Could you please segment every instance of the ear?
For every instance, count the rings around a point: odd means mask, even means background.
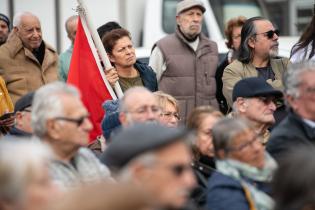
[[[218,150],[216,154],[219,159],[225,159],[227,155],[225,151],[222,149],[219,150],[219,152]]]
[[[22,120],[23,118],[23,113],[19,111],[17,113],[16,111],[15,117],[16,121],[15,122],[18,127],[20,127],[23,122]]]
[[[255,48],[255,44],[256,40],[254,37],[250,37],[252,38],[249,38],[248,43],[249,47],[251,48]]]
[[[299,104],[298,106],[297,99],[292,96],[288,95],[285,95],[285,98],[286,100],[294,111],[298,110]]]
[[[60,137],[60,130],[63,129],[61,125],[54,120],[52,119],[48,119],[46,122],[47,135],[51,137],[53,139],[59,139]]]
[[[180,25],[180,21],[181,23],[180,19],[180,15],[177,15],[176,17],[176,21],[177,25]]]
[[[13,31],[16,32],[20,31],[19,30],[17,26],[15,26],[14,28],[13,26]]]
[[[248,105],[247,101],[243,98],[242,97],[238,97],[236,101],[235,100],[236,106],[236,107],[239,113],[243,113],[246,112]]]
[[[126,126],[128,124],[127,117],[126,113],[122,112],[120,112],[119,115],[119,120],[123,126]]]
[[[107,53],[109,60],[113,63],[115,63],[115,59],[113,55],[109,53]]]

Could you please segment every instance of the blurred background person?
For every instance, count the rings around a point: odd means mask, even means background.
[[[58,191],[54,185],[49,174],[49,168],[48,166],[52,158],[52,152],[45,146],[37,142],[30,142],[30,140],[17,140],[11,139],[9,140],[4,140],[0,141],[0,210],[7,210],[17,209],[22,210],[43,210],[57,197]]]
[[[102,162],[109,166],[113,174],[116,174],[118,182],[122,182],[133,183],[143,188],[155,199],[158,209],[180,209],[187,206],[191,190],[195,187],[195,178],[192,169],[190,165],[191,161],[191,155],[186,141],[189,141],[189,133],[186,129],[180,128],[171,128],[163,126],[159,124],[137,124],[124,129],[116,135],[108,146],[101,158]]]
[[[194,109],[188,117],[187,126],[190,129],[195,130],[196,134],[196,137],[192,143],[192,149],[193,157],[192,166],[196,176],[198,182],[198,186],[193,192],[192,197],[199,206],[204,206],[206,201],[207,185],[207,181],[214,171],[215,169],[214,155],[214,151],[212,139],[212,127],[223,115],[221,112],[210,106],[201,106]]]
[[[242,119],[230,118],[226,118],[221,120],[214,125],[212,130],[216,161],[216,167],[217,171],[210,177],[208,184],[207,205],[207,209],[234,210],[249,210],[253,209],[262,210],[272,210],[274,206],[274,200],[270,197],[271,189],[270,184],[273,174],[277,167],[275,160],[267,153],[266,153],[259,137],[249,122]]]
[[[33,134],[33,130],[31,126],[31,121],[32,103],[34,95],[34,91],[29,93],[21,97],[16,103],[14,109],[15,117],[15,121],[14,126],[10,129],[9,134],[10,135],[21,137],[29,137]]]
[[[293,46],[291,50],[290,61],[293,63],[297,63],[302,61],[309,60],[315,61],[315,34],[315,9],[314,7],[313,15],[312,19],[303,32],[298,42]]]
[[[304,146],[299,147],[294,147],[294,152],[279,162],[279,167],[274,176],[273,183],[273,196],[275,200],[275,210],[315,210],[315,178],[315,159],[314,155],[315,151],[314,147]]]
[[[78,20],[78,15],[73,15],[68,18],[65,23],[65,27],[67,34],[67,36],[71,42],[71,44],[67,50],[59,55],[59,72],[58,70],[59,76],[59,80],[66,82],[67,81],[68,73],[70,65],[74,43],[76,35]]]
[[[80,93],[76,87],[58,81],[46,85],[42,87],[35,92],[32,108],[31,122],[35,137],[37,137],[51,148],[54,154],[54,158],[50,166],[50,172],[55,183],[66,189],[79,186],[85,183],[89,183],[101,180],[106,180],[110,179],[110,173],[107,167],[100,163],[96,156],[86,147],[89,139],[89,133],[92,129],[92,125],[89,119],[89,114],[82,102],[80,98]]]
[[[150,210],[150,206],[154,206],[154,201],[144,189],[134,184],[126,183],[114,183],[100,182],[102,183],[97,183],[80,187],[80,188],[70,191],[65,194],[50,207],[46,210],[107,210],[145,210],[143,209]]]
[[[0,46],[5,43],[8,37],[10,30],[10,19],[5,15],[1,13],[0,14]]]
[[[169,127],[177,127],[180,120],[179,111],[179,109],[177,101],[174,97],[161,91],[158,91],[153,93],[156,98],[159,105],[161,109],[161,113],[159,119],[160,123]]]
[[[220,64],[218,67],[216,72],[217,90],[216,96],[219,103],[219,107],[221,112],[225,114],[229,112],[229,108],[227,104],[226,100],[222,92],[222,89],[223,85],[222,80],[223,72],[226,66],[230,64],[233,61],[238,58],[239,50],[241,39],[241,30],[246,20],[246,17],[242,16],[238,16],[229,20],[226,25],[225,31],[224,31],[226,39],[226,46],[227,46],[229,50],[224,59]]]

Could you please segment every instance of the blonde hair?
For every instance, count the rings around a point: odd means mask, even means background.
[[[158,104],[158,106],[164,110],[166,106],[167,103],[171,103],[175,108],[178,113],[179,111],[178,103],[177,101],[173,96],[163,92],[164,91],[157,91],[153,93],[155,96],[157,100]]]

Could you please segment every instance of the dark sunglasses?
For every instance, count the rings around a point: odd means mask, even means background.
[[[59,117],[57,117],[53,119],[58,120],[70,122],[77,124],[78,128],[79,127],[84,123],[85,119],[89,117],[89,115],[85,115],[87,116],[84,116],[77,118]]]
[[[277,29],[275,30],[270,30],[266,32],[260,33],[257,34],[257,33],[254,35],[260,35],[261,34],[265,35],[268,39],[272,39],[274,36],[275,33],[278,37],[280,35],[280,31]]]
[[[271,103],[272,101],[276,106],[277,102],[277,99],[274,97],[266,97],[260,96],[262,97],[258,97],[259,100],[263,102],[263,103],[267,105]]]

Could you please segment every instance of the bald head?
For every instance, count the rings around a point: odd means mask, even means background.
[[[23,46],[32,51],[35,49],[39,48],[42,42],[42,36],[41,25],[39,20],[38,17],[33,14],[29,12],[22,12],[15,15],[13,21],[14,30],[17,34],[21,40],[23,44]]]
[[[68,38],[71,40],[72,44],[74,44],[75,37],[76,35],[78,20],[78,15],[72,15],[74,16],[70,16],[66,21],[65,26],[65,30],[66,28]]]
[[[122,99],[120,109],[120,120],[123,126],[129,125],[135,122],[157,121],[160,113],[160,110],[157,102],[152,92],[147,89],[143,87],[135,87],[128,89],[125,93],[124,97]]]

